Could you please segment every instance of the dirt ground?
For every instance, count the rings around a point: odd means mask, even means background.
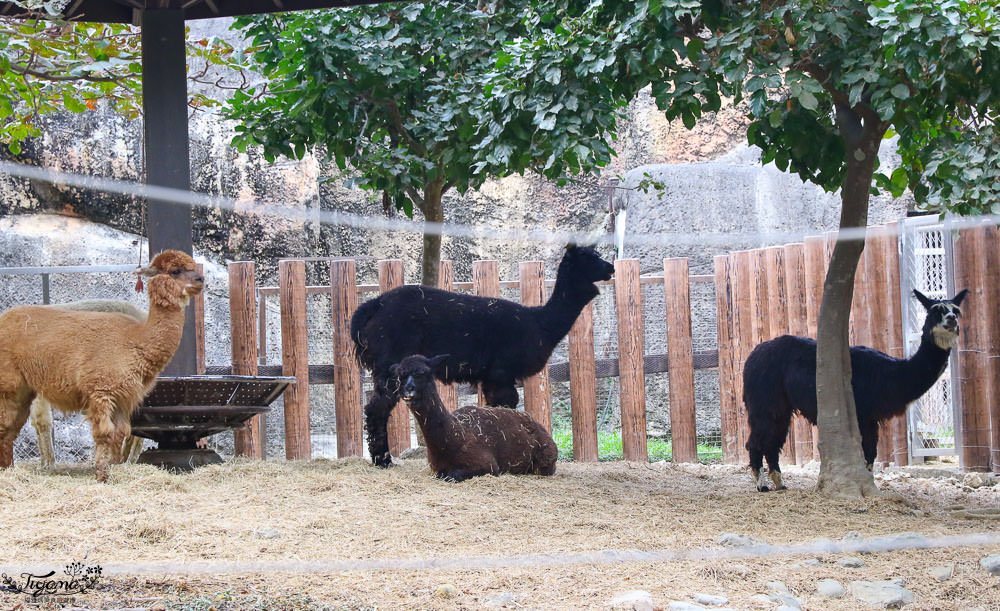
[[[91,467],[67,467],[50,474],[29,463],[0,473],[0,570],[12,576],[28,570],[57,570],[74,561],[104,568],[97,587],[72,602],[85,608],[214,609],[442,609],[498,607],[542,609],[607,608],[614,595],[644,589],[661,608],[699,592],[726,596],[732,609],[776,608],[751,597],[767,592],[767,582],[781,580],[807,609],[847,610],[865,607],[849,594],[839,599],[820,598],[815,583],[826,577],[842,582],[901,579],[916,599],[906,609],[1000,609],[1000,580],[979,567],[980,558],[1000,552],[1000,544],[860,554],[864,567],[844,568],[836,562],[845,555],[819,552],[751,557],[609,562],[587,562],[558,555],[605,550],[669,550],[679,553],[732,549],[719,546],[721,533],[744,534],[775,546],[914,532],[930,538],[996,532],[1000,523],[988,510],[1000,508],[1000,486],[972,489],[956,478],[928,478],[895,471],[877,478],[882,488],[898,493],[904,500],[834,502],[815,494],[816,467],[785,469],[786,492],[756,493],[746,470],[735,466],[614,463],[591,465],[560,463],[555,477],[484,477],[457,484],[434,480],[423,461],[404,461],[391,470],[379,470],[358,459],[301,463],[234,461],[176,476],[149,466],[118,466],[107,484],[96,484]],[[24,594],[0,594],[2,608],[31,608]],[[933,566],[955,563],[954,577],[940,582],[927,573]],[[416,568],[399,567],[404,560],[428,560]],[[488,566],[499,557],[506,566]]]

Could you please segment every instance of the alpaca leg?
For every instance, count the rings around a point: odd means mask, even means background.
[[[762,475],[763,463],[763,453],[751,445],[751,442],[747,442],[747,448],[749,452],[749,457],[751,476],[758,491],[761,492],[766,492],[770,490],[766,478]]]
[[[463,468],[455,469],[446,472],[444,471],[437,473],[437,478],[452,482],[460,482],[474,477],[486,475],[499,475],[499,467],[495,462],[490,465],[478,468]]]
[[[51,469],[54,465],[54,452],[52,436],[53,425],[51,404],[42,396],[37,396],[30,406],[30,419],[32,426],[36,431],[37,443],[40,456],[40,460],[42,468]]]
[[[779,463],[779,450],[768,451],[766,455],[768,466],[768,474],[774,485],[774,490],[785,490],[786,488],[783,483]]]
[[[860,424],[860,431],[862,439],[862,446],[867,469],[872,472],[877,452],[878,439],[879,435],[877,422]]]
[[[385,468],[392,466],[388,442],[387,426],[390,413],[399,400],[398,393],[388,389],[386,379],[376,379],[375,388],[373,395],[364,409],[366,429],[368,437],[369,451],[374,465]]]
[[[115,402],[109,397],[101,396],[87,398],[84,411],[91,425],[95,446],[95,476],[98,482],[106,482],[108,475],[108,467],[117,461],[120,456],[123,435],[117,426],[115,420]]]
[[[487,405],[504,407],[512,409],[516,409],[519,401],[519,397],[515,385],[513,381],[502,382],[488,381],[482,382],[482,389]]]
[[[13,460],[14,441],[28,419],[31,403],[35,396],[32,391],[23,391],[18,393],[11,392],[7,393],[0,392],[0,468],[6,468],[12,466]]]

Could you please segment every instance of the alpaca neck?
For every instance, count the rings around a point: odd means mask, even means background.
[[[951,349],[945,349],[938,345],[931,333],[925,332],[917,352],[908,359],[903,362],[903,370],[901,378],[902,388],[900,388],[901,395],[905,398],[906,403],[912,402],[928,391],[940,377],[947,365]]]
[[[151,302],[147,321],[141,324],[142,331],[140,340],[147,365],[148,372],[155,376],[164,368],[171,359],[179,346],[183,332],[185,317],[185,310],[180,303],[165,307]]]
[[[435,390],[431,389],[419,399],[408,403],[410,409],[420,427],[428,447],[443,448],[449,439],[460,426],[456,419],[446,408]]]
[[[598,288],[590,283],[580,284],[573,281],[560,274],[557,279],[551,296],[544,306],[536,309],[543,334],[549,345],[545,347],[552,350],[569,332],[572,326],[583,309],[591,300],[599,294]]]

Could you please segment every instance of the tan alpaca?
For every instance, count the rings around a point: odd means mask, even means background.
[[[41,466],[50,470],[55,464],[52,437],[53,422],[50,402],[39,394],[30,405],[30,422],[36,433]],[[147,313],[129,302],[115,299],[87,299],[51,305],[50,307],[73,311],[116,312],[128,315],[137,321],[144,322],[147,318]],[[143,439],[129,436],[125,441],[122,455],[125,462],[134,462],[142,448]]]
[[[121,313],[68,311],[45,306],[24,306],[13,308],[0,315],[0,469],[13,463],[13,441],[28,418],[30,405],[36,394],[41,394],[62,411],[82,411],[90,423],[95,443],[95,473],[98,481],[106,481],[109,464],[120,462],[122,442],[129,433],[131,413],[155,384],[155,379],[172,357],[181,340],[186,306],[190,298],[203,290],[203,280],[190,256],[179,251],[163,251],[140,273],[150,277],[148,289],[150,305],[147,321],[141,323]]]

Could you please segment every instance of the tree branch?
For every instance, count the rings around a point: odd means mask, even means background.
[[[366,95],[365,99],[374,104],[384,107],[388,113],[391,125],[397,135],[403,138],[414,152],[422,157],[426,157],[427,153],[426,149],[420,142],[413,138],[406,128],[401,114],[398,105],[395,101]]]
[[[30,76],[41,79],[54,82],[83,81],[99,83],[105,83],[109,82],[119,84],[125,79],[122,77],[107,77],[85,76],[60,76],[11,64],[9,69],[13,72],[23,76]]]

